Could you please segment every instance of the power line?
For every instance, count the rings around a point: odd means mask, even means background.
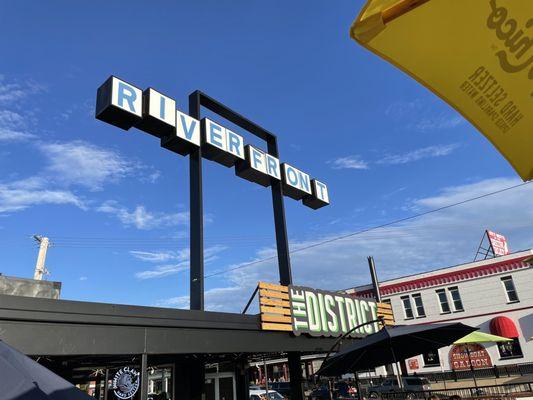
[[[468,203],[477,200],[508,191],[517,188],[521,187],[533,182],[533,181],[522,183],[502,189],[457,202],[421,213],[382,224],[347,234],[335,237],[289,251],[290,254],[296,253],[344,239],[389,226],[404,222],[430,214]],[[215,272],[208,275],[204,275],[204,279],[223,274],[233,271],[245,268],[264,262],[272,260],[277,258],[277,254],[273,256],[268,257],[221,271]]]

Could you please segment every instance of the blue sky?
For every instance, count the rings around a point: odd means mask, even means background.
[[[37,252],[31,234],[48,235],[53,243],[47,262],[51,280],[63,281],[63,298],[118,303],[187,307],[188,283],[188,159],[161,149],[157,139],[134,129],[126,132],[94,119],[96,88],[112,73],[142,88],[151,86],[176,99],[179,108],[187,112],[187,95],[197,88],[216,98],[278,135],[280,158],[328,184],[332,205],[314,212],[292,199],[286,199],[286,213],[291,246],[295,248],[519,183],[514,171],[480,133],[440,100],[399,71],[355,44],[348,36],[349,27],[362,5],[362,1],[319,2],[315,1],[234,1],[179,2],[83,2],[3,2],[0,6],[0,220],[0,272],[9,275],[32,277]],[[531,186],[525,187],[403,224],[295,254],[292,260],[295,283],[331,290],[368,282],[366,255],[375,256],[382,279],[471,260],[484,229],[490,228],[507,235],[512,251],[533,247]],[[270,191],[234,176],[234,170],[204,161],[204,186],[206,275],[273,255],[274,237]],[[276,263],[270,261],[206,279],[206,304],[212,310],[241,310],[258,280],[277,281]],[[257,143],[244,131],[236,129],[250,143]]]

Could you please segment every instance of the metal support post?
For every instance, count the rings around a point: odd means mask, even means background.
[[[197,147],[189,154],[190,176],[190,309],[195,310],[204,310],[204,274],[203,233],[203,201],[202,178],[202,152],[201,147]],[[200,94],[197,90],[189,96],[189,112],[190,116],[199,120],[200,118]]]
[[[140,400],[147,400],[148,398],[148,361],[147,357],[148,357],[147,353],[143,353],[141,357],[141,387]]]

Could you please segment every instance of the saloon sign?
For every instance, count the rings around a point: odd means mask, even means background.
[[[97,91],[96,118],[126,130],[135,127],[161,139],[161,146],[180,155],[188,155],[193,148],[201,147],[203,157],[228,167],[234,167],[237,176],[267,187],[274,180],[281,181],[284,194],[296,200],[302,200],[303,204],[316,210],[330,203],[327,185],[288,163],[281,163],[279,159],[256,147],[245,143],[242,136],[208,118],[204,118],[200,121],[177,109],[175,100],[151,88],[143,90],[112,75]]]
[[[259,287],[259,298],[261,315],[262,329],[269,330],[291,331],[296,335],[307,334],[313,336],[338,337],[351,331],[350,336],[358,337],[374,333],[381,329],[381,324],[375,320],[382,316],[387,324],[393,324],[392,310],[389,305],[378,303],[370,299],[357,298],[344,294],[291,285],[284,286],[260,282]]]
[[[452,370],[467,370],[473,368],[487,368],[492,366],[492,364],[490,356],[486,349],[480,344],[467,344],[463,345],[453,345],[449,353],[450,363]]]

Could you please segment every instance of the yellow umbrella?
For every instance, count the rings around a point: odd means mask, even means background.
[[[363,46],[398,67],[446,101],[481,131],[506,158],[525,181],[533,179],[533,1],[529,0],[367,0],[367,4],[351,27],[351,36]]]
[[[478,331],[475,331],[454,342],[454,344],[473,344],[486,343],[505,342],[514,341],[508,338],[496,335],[486,333]]]
[[[477,395],[478,387],[477,382],[471,360],[470,350],[468,346],[470,344],[488,343],[503,342],[508,342],[513,340],[505,337],[499,336],[477,331],[475,331],[454,342],[454,344],[459,345],[461,344],[465,346],[471,370],[475,388],[476,388],[476,393]]]

